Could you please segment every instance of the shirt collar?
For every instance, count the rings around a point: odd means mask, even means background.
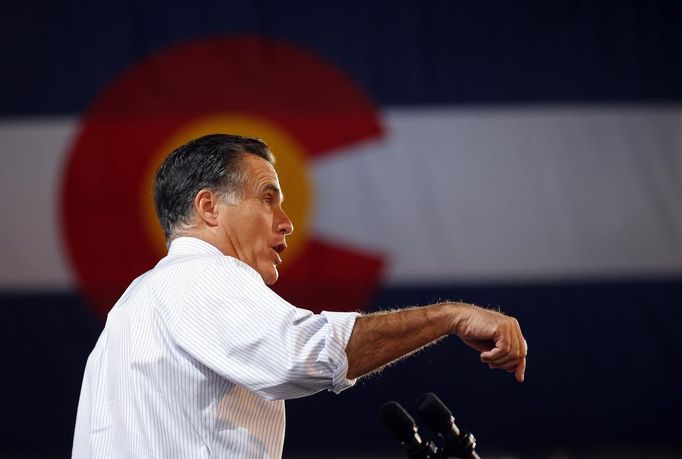
[[[199,255],[222,256],[230,259],[233,263],[249,272],[262,282],[261,276],[254,268],[238,259],[224,254],[215,246],[201,239],[187,236],[177,238],[172,241],[169,248],[167,257],[158,263],[162,265],[167,258],[180,255]]]
[[[179,237],[172,241],[169,248],[168,255],[171,256],[185,254],[200,254],[224,256],[224,254],[215,246],[203,240],[192,237]]]

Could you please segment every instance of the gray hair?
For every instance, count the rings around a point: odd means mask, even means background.
[[[196,195],[202,188],[216,192],[225,203],[234,205],[239,203],[244,197],[245,186],[249,178],[243,163],[244,154],[254,154],[274,165],[275,158],[263,140],[226,134],[212,134],[195,139],[173,151],[164,161],[157,172],[154,187],[154,198],[156,211],[168,243],[174,238],[196,226],[193,203]]]

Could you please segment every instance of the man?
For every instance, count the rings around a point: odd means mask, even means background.
[[[359,378],[444,336],[454,334],[480,352],[481,360],[494,368],[505,368],[523,382],[527,348],[516,319],[463,303],[443,303],[391,312],[367,315],[327,312],[317,314],[292,306],[266,287],[278,281],[278,266],[293,226],[282,207],[283,196],[271,153],[261,140],[225,135],[210,135],[192,141],[173,152],[160,167],[155,181],[155,205],[169,245],[168,255],[153,269],[135,280],[111,310],[105,328],[87,362],[78,410],[73,449],[74,458],[201,458],[208,457],[281,458],[284,435],[284,399],[306,396],[324,389],[339,392],[349,387]]]

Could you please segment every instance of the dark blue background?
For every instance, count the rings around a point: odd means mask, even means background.
[[[677,1],[479,1],[475,2],[453,1],[255,1],[251,2],[207,1],[186,2],[173,0],[153,2],[119,1],[114,2],[60,1],[15,2],[5,8],[0,38],[3,61],[0,114],[80,113],[107,84],[132,64],[175,43],[212,36],[246,34],[277,38],[313,51],[350,74],[380,105],[582,102],[588,103],[665,102],[682,100],[682,30],[682,8]]]
[[[381,403],[394,398],[413,412],[419,394],[434,390],[451,407],[459,423],[475,433],[482,447],[519,453],[560,448],[614,447],[625,448],[680,448],[679,428],[682,424],[679,365],[682,360],[682,343],[679,339],[682,297],[682,282],[678,279],[651,281],[629,281],[574,284],[517,285],[502,287],[414,287],[382,289],[374,302],[384,308],[421,303],[439,298],[460,299],[498,308],[520,319],[530,348],[526,383],[518,385],[510,374],[481,365],[477,353],[462,345],[457,338],[450,338],[336,396],[328,392],[287,403],[287,453],[317,451],[323,456],[335,451],[399,451],[377,421],[376,412]],[[7,435],[0,448],[4,452],[67,452],[70,447],[83,366],[102,325],[76,296],[47,294],[6,296],[0,298],[0,347],[8,371],[0,381],[0,391],[5,399],[2,431]]]

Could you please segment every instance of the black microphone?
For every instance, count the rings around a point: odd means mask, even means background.
[[[472,433],[466,432],[461,432],[455,423],[451,412],[439,398],[434,393],[427,393],[421,397],[417,407],[418,412],[425,422],[429,429],[440,434],[445,441],[445,445],[443,451],[445,457],[454,457],[466,459],[481,459],[475,451],[476,441]]]
[[[379,410],[379,418],[381,422],[391,435],[406,447],[407,455],[409,459],[432,459],[440,457],[437,447],[430,441],[422,439],[418,433],[418,429],[414,420],[398,402],[390,401],[382,405]]]

